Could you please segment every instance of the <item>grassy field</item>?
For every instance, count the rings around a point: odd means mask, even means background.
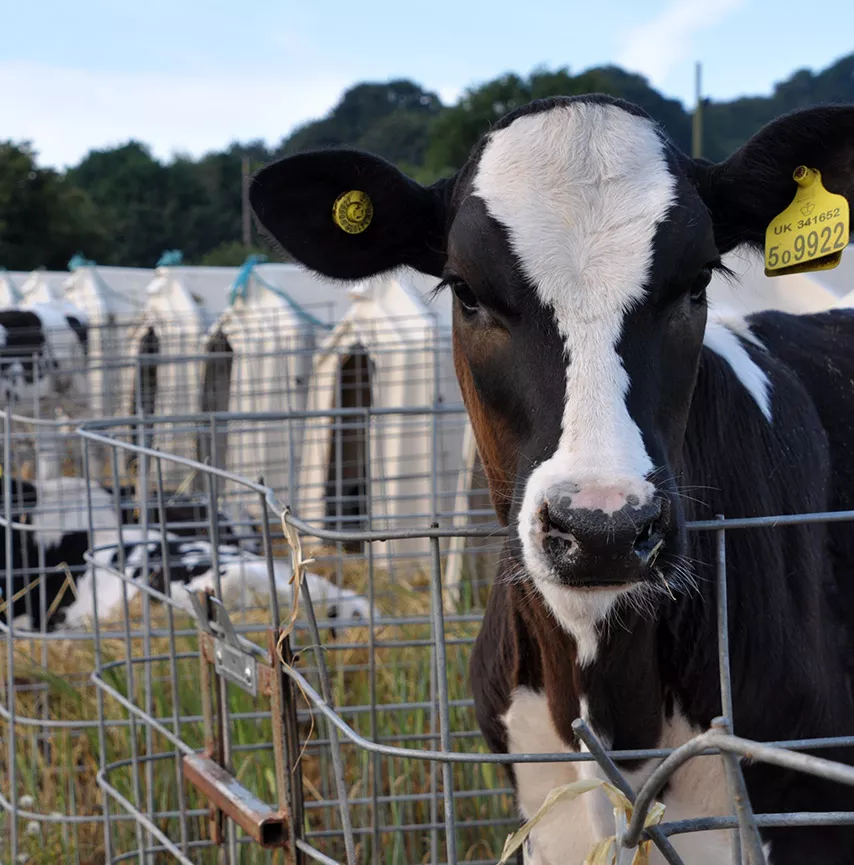
[[[18,717],[38,719],[36,724],[16,726],[16,790],[40,814],[100,816],[101,796],[96,777],[99,766],[98,691],[86,674],[95,667],[93,642],[18,640],[15,647],[16,709]],[[407,579],[375,573],[375,592],[379,609],[407,621],[375,628],[374,673],[371,677],[368,628],[339,630],[336,640],[324,635],[323,650],[340,714],[359,733],[383,742],[414,748],[438,748],[438,724],[431,696],[430,600],[426,575],[414,571]],[[380,758],[344,743],[345,779],[359,862],[401,865],[431,861],[434,845],[438,861],[445,861],[440,769],[422,760]],[[104,745],[110,768],[106,780],[123,796],[154,816],[154,823],[195,862],[217,862],[216,850],[207,846],[206,801],[181,780],[174,745],[148,725],[129,722],[129,714],[115,698],[104,695]],[[174,731],[177,713],[179,738],[195,750],[204,747],[198,642],[193,634],[177,637],[174,684],[168,639],[157,636],[144,639],[138,629],[129,643],[117,638],[102,641],[103,663],[138,660],[111,666],[103,680]],[[466,861],[494,860],[512,826],[512,808],[503,771],[487,764],[454,767],[458,857]],[[305,700],[300,696],[302,738],[308,742],[300,762],[306,807],[305,831],[317,848],[338,861],[345,861],[326,726],[319,714],[312,721]],[[278,800],[268,697],[254,698],[232,685],[228,689],[234,773],[244,786],[272,805]],[[22,820],[18,822],[21,863],[96,863],[105,861],[103,821],[63,824]],[[455,750],[484,751],[471,710],[468,702],[467,659],[477,622],[450,620],[447,625],[447,669]],[[127,819],[121,807],[110,802],[112,858],[156,844]],[[240,843],[240,863],[286,862],[284,854]],[[8,722],[0,722],[0,791],[9,796]],[[317,689],[314,651],[305,645],[297,666]],[[365,568],[349,567],[344,584],[365,591]],[[168,619],[162,607],[151,606],[152,630],[165,629]],[[267,623],[264,612],[234,617],[237,624]],[[188,616],[175,612],[175,629],[192,629]],[[166,863],[175,859],[162,853],[138,861]],[[479,606],[471,596],[461,604],[460,614]],[[0,682],[8,681],[4,646]],[[49,729],[43,721],[62,721],[61,728]],[[261,630],[249,637],[265,646]],[[142,603],[134,602],[131,614],[138,617]],[[479,790],[499,791],[486,795],[470,795]],[[304,630],[296,641],[307,642]],[[0,861],[9,861],[0,847]]]

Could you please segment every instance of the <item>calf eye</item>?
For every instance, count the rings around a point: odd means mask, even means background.
[[[692,301],[699,302],[703,300],[705,296],[707,288],[712,278],[712,267],[706,267],[701,270],[691,287],[690,296]]]
[[[451,288],[459,301],[464,313],[470,315],[476,312],[479,308],[479,303],[474,293],[466,283],[461,280],[454,279],[447,281],[447,285]]]

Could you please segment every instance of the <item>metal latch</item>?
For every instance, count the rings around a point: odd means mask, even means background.
[[[222,676],[254,697],[257,693],[257,674],[256,661],[253,656],[230,645],[222,639],[215,639],[214,644],[215,670],[217,674]]]
[[[238,635],[223,604],[209,591],[202,596],[188,591],[199,629],[203,721],[205,734],[204,754],[184,756],[183,762],[186,780],[210,801],[211,838],[216,844],[225,841],[225,817],[241,826],[255,841],[265,847],[288,847],[292,832],[296,839],[302,836],[303,805],[300,777],[292,777],[286,766],[286,753],[292,765],[296,765],[300,750],[294,689],[278,658],[279,629],[269,629],[267,652]],[[233,684],[254,697],[261,696],[269,698],[272,726],[278,800],[275,806],[266,805],[233,776],[228,732],[225,726],[222,707],[228,705],[228,684]],[[285,639],[285,652],[290,659],[290,643]],[[302,862],[300,853],[294,851],[297,860]]]

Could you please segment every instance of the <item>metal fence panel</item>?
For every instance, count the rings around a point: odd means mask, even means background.
[[[726,534],[799,522],[853,520],[854,512],[714,521],[691,524],[690,530],[717,533],[718,645],[723,716],[706,732],[674,751],[608,752],[581,720],[574,727],[587,749],[579,753],[507,755],[489,754],[477,728],[467,680],[468,657],[482,617],[490,569],[504,533],[477,509],[459,510],[459,502],[483,502],[483,488],[455,480],[441,489],[435,472],[426,476],[436,503],[401,520],[374,520],[372,506],[354,528],[340,511],[315,524],[285,506],[290,491],[155,447],[121,420],[86,423],[75,438],[86,487],[75,505],[85,513],[86,566],[100,570],[89,586],[93,616],[90,629],[20,631],[11,616],[0,622],[5,648],[0,668],[0,807],[6,814],[5,861],[184,863],[322,862],[327,863],[494,863],[518,821],[501,763],[596,761],[606,777],[635,803],[633,820],[619,830],[627,845],[638,841],[646,814],[662,785],[679,765],[698,754],[724,753],[733,815],[661,824],[648,832],[667,863],[682,862],[667,840],[679,833],[730,828],[739,862],[763,863],[756,826],[853,823],[854,813],[753,815],[736,758],[743,755],[852,784],[854,769],[802,753],[851,740],[750,743],[732,734],[726,589]],[[176,429],[216,436],[219,424],[237,429],[295,421],[328,425],[360,419],[370,454],[395,422],[398,434],[464,420],[458,406],[398,409],[372,407],[289,414],[212,414],[145,418],[162,442]],[[177,576],[181,566],[161,528],[180,529],[169,517],[171,479],[191,476],[199,510],[190,528],[211,543],[208,589],[191,598]],[[13,498],[15,423],[8,412],[4,426],[3,529],[6,540],[4,599],[16,593],[11,536],[34,531]],[[232,495],[251,516],[227,526],[254,546],[237,555],[222,540],[221,499]],[[615,761],[654,757],[663,761],[640,790],[632,790]],[[47,613],[45,545],[37,545],[37,560],[22,571],[40,582],[25,595]],[[123,468],[136,463],[141,481],[132,498],[121,498]],[[113,514],[115,537],[105,546],[99,507]],[[448,586],[448,567],[463,551],[459,577]],[[390,544],[413,541],[398,557],[384,552]],[[68,519],[69,504],[56,504],[53,517]],[[135,531],[152,543],[128,547]],[[228,592],[227,578],[252,591]],[[94,474],[92,453],[105,457]],[[119,518],[131,510],[137,522]]]

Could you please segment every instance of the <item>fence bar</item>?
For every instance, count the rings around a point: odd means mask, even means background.
[[[711,726],[725,733],[734,734],[729,632],[726,539],[726,530],[722,528],[716,532],[717,617],[720,688],[724,718],[714,719]],[[739,865],[742,861],[742,846],[747,856],[747,865],[766,865],[760,838],[739,759],[730,753],[723,753],[722,756],[729,794],[733,801],[740,829],[732,834],[733,863]],[[723,522],[723,515],[717,515],[718,520]]]
[[[333,767],[338,794],[345,847],[348,865],[357,865],[354,841],[340,746],[337,733],[329,715],[326,715]],[[312,639],[315,658],[317,662],[324,702],[327,708],[333,706],[332,690],[310,594],[307,584],[303,581],[301,588],[301,596],[304,601]],[[289,675],[299,680],[300,676],[294,676],[295,669],[292,666],[285,668]]]
[[[586,746],[588,751],[593,755],[608,779],[633,803],[635,802],[635,793],[619,769],[606,752],[598,738],[593,733],[583,719],[579,718],[572,723],[573,730]],[[646,833],[651,839],[669,865],[686,865],[683,861],[659,827],[654,826],[646,829]]]
[[[636,845],[643,830],[643,823],[655,797],[667,781],[678,768],[690,759],[699,755],[708,747],[749,758],[753,761],[764,762],[854,787],[854,767],[820,758],[768,746],[758,742],[711,730],[692,739],[672,752],[652,773],[638,793],[632,820],[625,837],[625,844],[629,846]]]
[[[430,542],[431,548],[431,588],[433,623],[433,634],[436,645],[437,686],[438,692],[441,747],[443,752],[451,752],[450,729],[450,713],[448,693],[447,664],[445,641],[444,614],[440,552],[438,538],[432,538]],[[442,763],[443,795],[444,794],[447,861],[453,865],[457,862],[453,780],[452,765],[447,761]],[[438,527],[434,522],[433,527]]]
[[[717,551],[717,587],[718,651],[718,664],[720,675],[721,701],[724,717],[712,720],[712,727],[724,733],[733,733],[732,679],[729,644],[729,604],[727,586],[726,529],[720,529],[714,534]],[[732,754],[722,754],[728,790],[734,805],[739,824],[739,830],[732,833],[732,862],[741,865],[743,846],[747,856],[747,865],[765,865],[765,855],[762,851],[762,843],[750,803],[740,761]],[[723,515],[718,513],[717,519],[723,523]]]
[[[179,691],[178,656],[175,638],[174,613],[173,605],[167,601],[166,605],[168,626],[170,654],[170,673],[172,681],[172,719],[175,737],[181,739],[181,722],[179,710]],[[156,490],[158,517],[160,528],[161,550],[164,572],[164,594],[171,599],[171,566],[168,553],[166,515],[164,505],[164,487],[161,461],[157,460],[155,464],[156,474]],[[178,803],[181,814],[180,823],[181,848],[185,855],[188,853],[188,830],[186,814],[186,795],[184,784],[183,763],[176,755],[175,765]],[[144,507],[148,510],[147,501]]]
[[[104,692],[96,686],[96,693],[99,759],[99,771],[105,772],[107,764],[106,727],[104,705]],[[96,582],[93,578],[92,584],[94,653],[94,675],[100,674],[103,664],[100,623],[98,613],[99,609],[97,599]],[[104,829],[105,856],[109,861],[112,851],[112,841],[109,798],[104,796],[102,802]],[[92,491],[91,484],[87,484],[86,497],[88,528],[88,545],[90,550],[94,548],[94,530]],[[83,439],[83,463],[84,477],[88,479],[90,475],[90,441]]]
[[[5,601],[9,605],[6,616],[7,666],[6,692],[8,712],[8,725],[9,735],[7,744],[10,778],[10,800],[11,810],[9,819],[10,827],[9,843],[13,862],[18,853],[18,837],[17,814],[18,801],[16,763],[17,757],[15,723],[16,710],[14,621],[13,602],[15,591],[13,575],[12,506],[12,451],[11,422],[12,408],[10,400],[6,407],[3,450],[3,467],[4,503],[7,516],[5,528],[5,564],[6,574]]]

